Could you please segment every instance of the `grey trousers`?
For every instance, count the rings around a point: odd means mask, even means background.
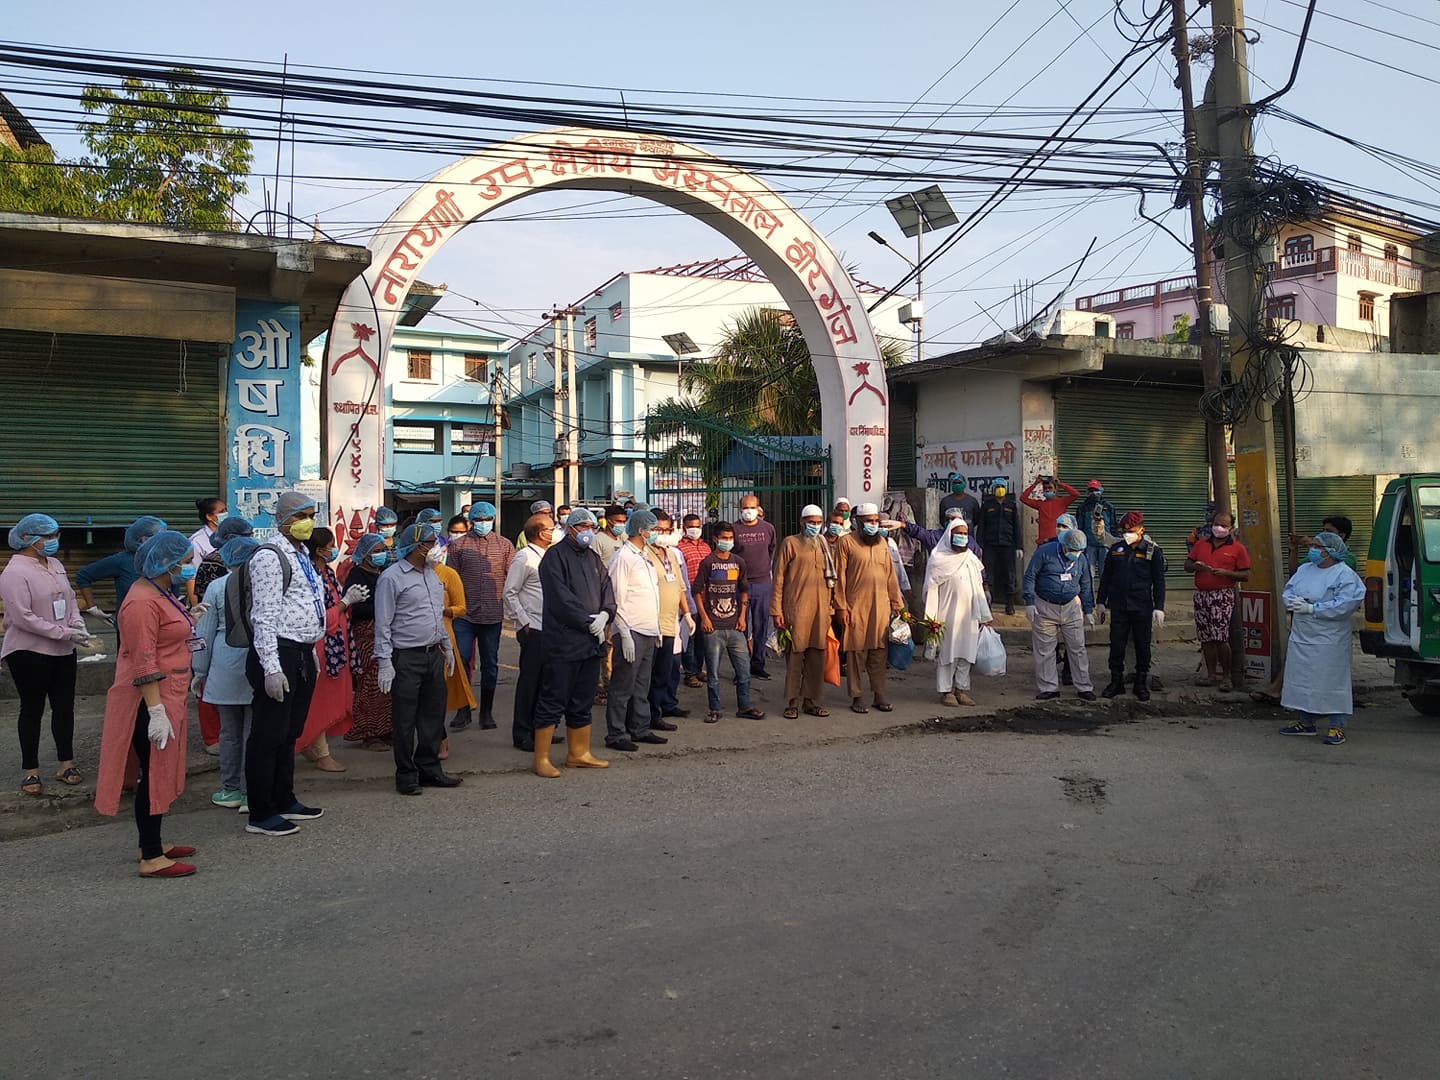
[[[247,789],[245,779],[245,747],[250,733],[252,710],[250,705],[216,705],[221,724],[218,746],[222,790],[245,793]]]
[[[651,719],[648,697],[654,660],[660,639],[656,636],[649,636],[632,632],[635,648],[635,660],[627,662],[623,657],[621,639],[618,631],[612,640],[612,664],[606,708],[607,743],[627,738],[635,739],[651,734]]]
[[[1070,662],[1073,685],[1077,692],[1093,691],[1086,650],[1084,618],[1081,602],[1078,597],[1064,605],[1053,604],[1036,597],[1037,616],[1031,630],[1037,689],[1041,692],[1053,692],[1059,689],[1056,660],[1056,640],[1063,636]]]

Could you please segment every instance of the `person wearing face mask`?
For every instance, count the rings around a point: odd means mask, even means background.
[[[852,530],[852,503],[843,496],[837,499],[830,518],[830,523],[834,523],[837,517],[840,526],[839,533],[834,535],[848,535]],[[831,531],[827,528],[827,534]]]
[[[1097,478],[1088,481],[1086,497],[1075,514],[1078,525],[1087,535],[1087,561],[1096,575],[1100,572],[1109,545],[1112,541],[1117,520],[1115,505],[1104,497],[1104,486]]]
[[[496,531],[498,515],[495,505],[477,501],[470,509],[471,533],[451,543],[447,549],[447,564],[460,575],[467,607],[464,617],[455,619],[453,623],[460,661],[468,677],[472,676],[474,657],[478,646],[480,673],[479,727],[483,729],[496,728],[493,707],[499,671],[499,648],[504,619],[503,592],[506,576],[515,557],[515,548],[511,542]],[[451,730],[463,730],[472,720],[472,709],[461,707],[450,724]]]
[[[382,536],[386,547],[391,556],[392,562],[394,559],[394,538],[398,529],[399,519],[396,511],[388,507],[381,507],[374,515],[375,530]]]
[[[1352,708],[1352,661],[1351,616],[1365,600],[1365,583],[1344,561],[1349,549],[1338,533],[1324,530],[1311,538],[1306,560],[1288,580],[1281,598],[1292,619],[1288,642],[1281,700],[1282,707],[1300,712],[1298,721],[1281,729],[1281,735],[1316,735],[1322,725],[1327,731],[1322,741],[1329,746],[1347,742],[1346,727]]]
[[[800,510],[802,533],[784,538],[776,560],[769,614],[777,628],[791,631],[791,644],[786,656],[785,719],[797,719],[802,708],[809,716],[826,717],[830,713],[820,705],[827,643],[835,608],[833,589],[836,577],[835,558],[821,534],[824,515],[818,506],[811,504]],[[753,595],[748,612],[755,614]]]
[[[1223,691],[1230,689],[1232,674],[1232,659],[1229,641],[1229,628],[1235,605],[1237,584],[1249,578],[1250,559],[1246,549],[1233,535],[1233,516],[1227,511],[1218,511],[1213,517],[1208,536],[1197,540],[1190,548],[1184,564],[1185,571],[1195,574],[1193,600],[1196,629],[1207,671],[1204,679],[1196,683],[1201,686],[1218,686]]]
[[[941,500],[940,509],[942,517],[949,521],[948,511],[957,509],[965,519],[972,535],[970,543],[974,543],[974,533],[978,524],[981,510],[981,503],[968,489],[968,482],[966,476],[955,474],[950,477],[950,492]],[[939,542],[938,540],[930,542],[932,547]]]
[[[128,593],[117,617],[122,629],[113,685],[107,693],[95,801],[97,812],[110,817],[118,814],[121,791],[132,762],[139,763],[134,800],[134,815],[139,835],[139,874],[149,878],[183,877],[195,873],[196,866],[179,860],[196,855],[194,847],[167,845],[162,840],[163,816],[184,790],[186,774],[186,697],[190,682],[192,652],[203,646],[186,605],[173,594],[173,585],[193,577],[192,546],[182,533],[162,530],[144,542],[136,553],[143,577]]]
[[[539,577],[539,568],[543,557],[555,541],[555,527],[548,514],[535,513],[527,521],[523,530],[528,543],[517,554],[508,572],[504,589],[505,608],[514,626],[520,650],[512,719],[512,744],[522,752],[534,753],[535,710],[547,667],[543,625],[543,591]]]
[[[392,726],[391,697],[379,689],[378,667],[374,659],[375,626],[374,597],[380,575],[389,563],[390,554],[378,532],[361,536],[352,553],[352,567],[345,580],[346,589],[359,585],[368,590],[368,598],[356,602],[348,608],[354,653],[360,672],[355,682],[353,712],[354,722],[345,735],[346,742],[360,742],[364,749],[379,752],[391,750]]]
[[[1037,511],[1038,518],[1037,545],[1056,539],[1057,531],[1056,519],[1081,497],[1079,491],[1052,476],[1045,475],[1038,477],[1021,496],[1021,503]]]
[[[529,505],[529,516],[543,515],[554,520],[554,511],[550,502],[546,500],[537,500]],[[513,542],[517,552],[523,549],[527,543],[526,533],[523,527]]]
[[[687,718],[689,711],[680,707],[678,699],[679,649],[682,639],[686,646],[696,627],[689,577],[683,558],[677,548],[679,538],[674,529],[674,520],[666,510],[653,510],[657,522],[654,532],[654,543],[644,551],[655,567],[660,595],[659,621],[660,625],[660,640],[652,670],[648,693],[652,731],[675,731],[678,727],[669,718]]]
[[[627,536],[629,509],[621,504],[613,504],[606,509],[602,526],[596,533],[593,544],[594,549],[606,565],[625,541]]]
[[[535,775],[551,779],[560,775],[548,758],[550,741],[558,724],[565,723],[568,748],[566,766],[578,768],[607,768],[609,763],[590,754],[591,708],[595,700],[606,630],[616,613],[615,594],[610,577],[593,548],[597,518],[585,508],[577,508],[566,518],[566,536],[551,547],[540,562],[539,574],[542,592],[543,632],[549,665],[535,710]]]
[[[362,584],[351,583],[342,591],[332,569],[339,556],[339,549],[333,531],[319,526],[304,543],[323,588],[325,609],[325,634],[317,646],[317,678],[303,730],[295,747],[318,771],[342,773],[347,769],[330,754],[328,735],[342,735],[353,726],[354,680],[361,674],[358,654],[354,646],[349,609],[359,602],[370,599],[370,590]]]
[[[197,566],[215,550],[214,534],[221,520],[227,513],[224,499],[216,497],[206,497],[194,501],[200,526],[189,537],[192,544],[192,560]],[[196,605],[196,596],[204,596],[193,579],[186,584],[187,598],[192,608]]]
[[[251,731],[246,750],[246,777],[250,812],[246,832],[266,836],[286,836],[298,831],[294,822],[319,818],[323,810],[300,803],[294,791],[295,744],[302,734],[317,679],[315,645],[325,634],[324,588],[305,544],[315,531],[315,500],[297,491],[285,491],[276,502],[275,517],[278,533],[252,556],[247,566],[251,592],[251,646],[246,665],[247,677],[255,693]],[[288,586],[283,564],[289,564]]]
[[[657,518],[648,510],[633,510],[628,517],[628,534],[625,542],[612,556],[607,567],[612,584],[616,607],[612,645],[612,668],[606,712],[606,747],[627,752],[637,750],[640,743],[662,745],[669,741],[652,730],[648,691],[660,636],[660,591],[656,566],[645,550],[653,545]]]
[[[1081,700],[1094,701],[1096,697],[1089,670],[1085,639],[1085,626],[1094,624],[1094,597],[1091,578],[1085,558],[1087,539],[1083,532],[1073,528],[1056,540],[1038,546],[1027,567],[1023,582],[1025,614],[1030,623],[1038,700],[1052,700],[1060,695],[1056,660],[1057,642],[1063,638],[1071,667],[1072,681]]]
[[[849,535],[841,537],[836,546],[834,606],[845,629],[844,645],[852,711],[860,714],[870,711],[863,702],[864,678],[867,673],[874,706],[882,712],[893,711],[886,697],[886,654],[889,623],[904,607],[900,589],[888,544],[879,523],[879,507],[873,503],[862,503],[855,509],[858,528]]]
[[[1004,602],[1006,614],[1014,614],[1014,601],[1017,554],[1021,539],[1021,531],[1019,511],[1014,499],[1004,484],[996,484],[981,507],[978,529],[986,575],[991,587],[992,599]]]
[[[47,698],[51,709],[51,730],[58,762],[56,778],[71,787],[84,779],[75,765],[73,747],[78,644],[88,643],[91,638],[62,564],[54,557],[60,549],[60,526],[54,518],[43,514],[27,514],[8,534],[9,547],[16,552],[0,573],[0,599],[4,612],[0,657],[12,673],[19,699],[18,729],[22,762],[21,791],[34,797],[44,793],[38,770],[41,723]]]
[[[1143,515],[1133,510],[1121,518],[1122,539],[1110,548],[1101,577],[1098,600],[1111,614],[1109,665],[1112,679],[1101,695],[1109,699],[1124,693],[1125,654],[1128,641],[1133,641],[1136,654],[1135,697],[1141,701],[1149,701],[1152,627],[1161,627],[1164,622],[1166,560],[1163,551],[1144,534]]]
[[[741,499],[739,505],[739,522],[734,524],[737,553],[746,568],[750,615],[746,623],[751,655],[751,677],[768,681],[765,644],[770,632],[770,614],[773,584],[773,567],[777,554],[777,534],[773,525],[764,521],[758,497],[750,493]]]
[[[213,535],[214,550],[200,561],[194,582],[196,595],[203,598],[211,583],[225,576],[230,572],[230,568],[226,566],[221,555],[221,550],[228,541],[237,537],[253,537],[253,529],[249,520],[239,516],[230,516],[222,520],[216,528]]]
[[[981,627],[994,625],[983,584],[981,561],[970,549],[969,526],[957,509],[934,548],[927,566],[923,597],[923,610],[926,616],[941,621],[947,630],[938,643],[936,659],[937,691],[941,696],[941,704],[972,706],[976,703],[968,692],[971,686],[971,667],[977,654]]]
[[[449,530],[428,553],[427,562],[441,583],[444,594],[444,621],[454,654],[458,657],[459,651],[454,630],[454,620],[464,616],[468,609],[462,580],[457,572],[448,565],[450,545],[469,531],[462,517],[457,530],[455,518],[449,524]],[[462,710],[474,710],[477,704],[472,685],[463,665],[458,662],[446,677],[446,719],[458,716]],[[439,755],[441,761],[447,760],[449,755],[448,738],[442,738]],[[438,513],[435,518],[425,523],[441,528]]]
[[[677,547],[685,562],[687,579],[690,584],[693,598],[698,599],[699,582],[697,577],[701,563],[712,553],[712,547],[703,537],[702,519],[699,514],[692,513],[684,515],[682,536]],[[687,648],[681,653],[684,682],[688,687],[697,688],[708,684],[708,680],[701,677],[706,668],[706,649],[703,630],[697,625],[695,632],[691,634]]]
[[[129,589],[141,576],[135,554],[147,538],[168,527],[162,519],[149,515],[141,515],[125,531],[122,550],[88,565],[77,572],[75,582],[81,606],[87,614],[104,618],[104,613],[96,604],[92,588],[100,581],[113,580],[116,599],[115,606],[117,613]]]

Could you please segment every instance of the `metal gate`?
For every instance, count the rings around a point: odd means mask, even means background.
[[[829,449],[822,445],[820,436],[776,436],[737,432],[694,416],[681,421],[647,420],[645,432],[648,502],[671,513],[709,515],[712,510],[720,520],[736,521],[740,498],[751,493],[758,497],[767,517],[782,535],[797,530],[800,510],[811,502],[825,509],[833,506],[832,464]]]

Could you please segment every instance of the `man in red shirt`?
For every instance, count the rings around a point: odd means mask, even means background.
[[[702,538],[702,522],[699,514],[692,513],[684,515],[682,536],[677,546],[685,562],[687,577],[693,590],[696,586],[696,575],[702,561],[712,552],[712,547]],[[700,676],[705,666],[705,651],[704,636],[697,625],[695,632],[691,634],[687,648],[682,655],[682,669],[686,685],[693,688],[706,684]]]
[[[1081,495],[1079,491],[1052,476],[1043,475],[1038,477],[1022,495],[1020,500],[1023,504],[1036,510],[1039,518],[1037,544],[1042,544],[1057,539],[1056,521]]]
[[[1195,623],[1207,670],[1206,678],[1198,682],[1203,686],[1214,686],[1218,682],[1221,690],[1230,689],[1233,658],[1228,641],[1230,624],[1235,604],[1235,584],[1249,579],[1250,560],[1247,550],[1233,535],[1233,517],[1228,511],[1215,513],[1209,536],[1197,539],[1186,558],[1184,570],[1194,573],[1194,603]]]

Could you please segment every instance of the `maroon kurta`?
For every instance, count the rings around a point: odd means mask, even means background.
[[[114,682],[107,694],[95,800],[96,810],[111,817],[118,813],[120,793],[128,771],[132,777],[137,773],[131,742],[142,697],[134,680],[149,675],[164,675],[158,684],[162,701],[176,734],[163,748],[151,746],[149,776],[150,813],[163,815],[185,788],[187,715],[186,700],[191,671],[188,642],[193,632],[193,625],[178,603],[146,580],[139,581],[129,591],[117,615],[120,643]]]

